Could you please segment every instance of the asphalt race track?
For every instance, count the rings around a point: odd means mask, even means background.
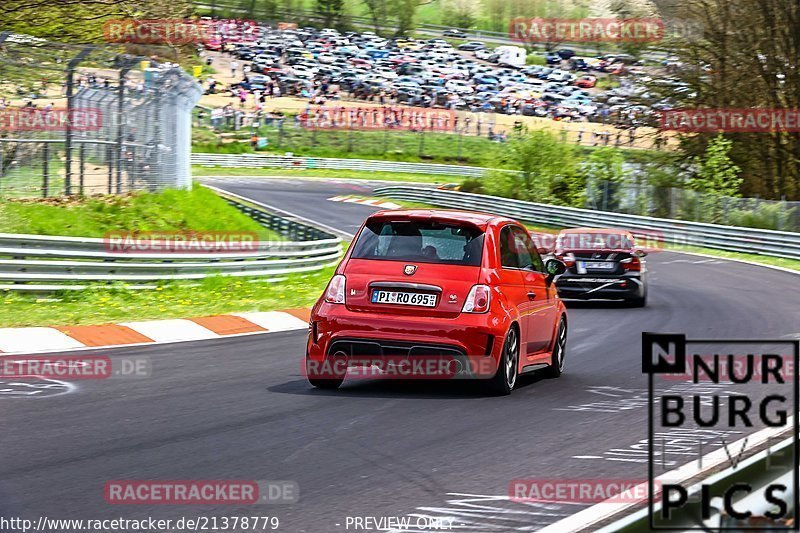
[[[676,332],[703,338],[798,338],[800,319],[792,275],[755,266],[664,252],[647,257],[651,281],[649,305],[641,310],[610,304],[571,304],[566,374],[557,381],[525,376],[510,397],[488,397],[469,384],[350,382],[337,392],[314,391],[300,374],[305,332],[287,332],[209,341],[101,351],[112,358],[148,356],[153,368],[151,378],[74,381],[74,388],[45,398],[0,397],[2,452],[0,467],[0,515],[82,518],[277,515],[281,520],[280,532],[344,532],[347,516],[406,516],[416,514],[453,517],[456,530],[473,532],[532,531],[582,509],[583,505],[514,503],[508,500],[509,481],[519,478],[646,478],[646,463],[636,447],[646,436],[646,409],[639,403],[647,383],[641,372],[641,331]],[[292,505],[232,506],[107,505],[102,495],[105,482],[114,479],[197,480],[229,479],[294,480],[300,485],[300,502]],[[326,201],[338,194],[369,194],[371,184],[339,181],[212,179],[214,185],[352,233],[373,207]]]

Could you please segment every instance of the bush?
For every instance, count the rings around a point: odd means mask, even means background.
[[[461,183],[460,191],[469,193],[480,194],[484,193],[484,184],[482,179],[478,178],[468,178]]]
[[[785,230],[788,221],[793,214],[793,209],[784,209],[781,204],[771,204],[763,203],[754,209],[750,210],[734,210],[729,213],[728,220],[729,225],[753,228],[777,230]]]
[[[484,176],[483,189],[485,193],[493,196],[497,196],[509,198],[520,199],[520,192],[517,183],[518,178],[509,173],[498,171],[490,171]]]
[[[517,174],[509,173],[495,173],[491,178],[491,184],[499,191],[504,191],[502,195],[522,200],[541,202],[557,201],[553,194],[554,187],[564,181],[571,181],[577,175],[576,152],[573,145],[562,142],[554,135],[544,130],[537,130],[510,142],[507,153],[510,169],[521,171]]]
[[[542,66],[546,65],[545,57],[535,53],[531,53],[526,56],[526,65],[537,65]]]

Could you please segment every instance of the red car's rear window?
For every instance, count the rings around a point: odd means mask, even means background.
[[[378,220],[367,224],[357,240],[351,258],[358,259],[389,260],[448,264],[470,266],[481,266],[484,233],[474,226],[442,223],[431,221],[400,221]]]

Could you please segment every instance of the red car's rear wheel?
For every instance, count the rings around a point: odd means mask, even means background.
[[[496,373],[492,379],[488,382],[488,388],[492,393],[500,395],[506,395],[510,394],[515,385],[518,374],[519,358],[519,335],[516,327],[512,326],[507,333]]]
[[[549,377],[556,378],[561,376],[564,369],[566,344],[567,338],[567,329],[566,320],[562,317],[560,321],[555,340],[553,350],[551,357],[551,363],[546,371]]]

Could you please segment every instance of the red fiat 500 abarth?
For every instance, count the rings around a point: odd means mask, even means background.
[[[514,220],[484,214],[444,210],[380,211],[367,218],[323,294],[312,309],[305,365],[310,384],[322,388],[338,388],[350,368],[365,357],[375,362],[384,358],[409,362],[418,358],[446,358],[454,362],[454,377],[485,378],[489,388],[497,394],[510,394],[520,373],[544,368],[553,378],[562,375],[567,335],[567,313],[552,281],[564,271],[564,264],[553,258],[544,265],[526,229]],[[319,372],[320,368],[338,368],[337,372]],[[490,369],[476,372],[475,368]]]

